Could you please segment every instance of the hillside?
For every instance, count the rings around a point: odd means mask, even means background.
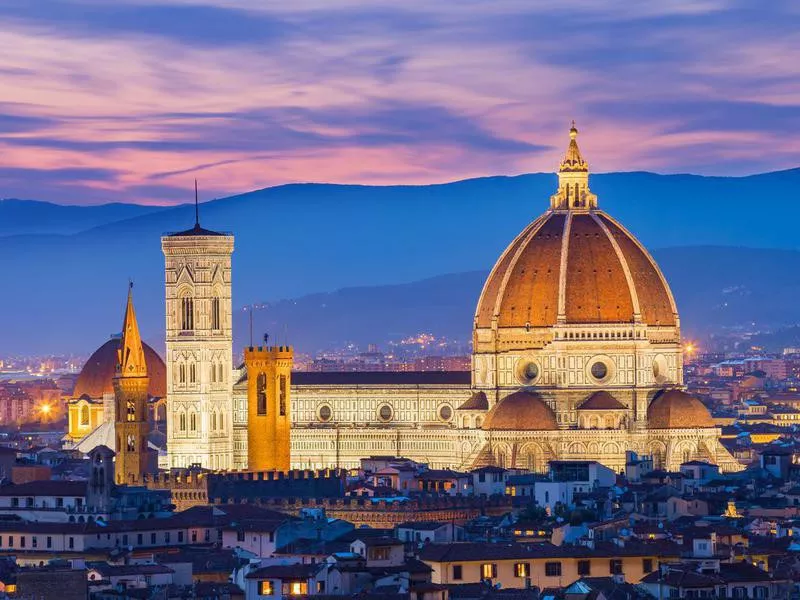
[[[164,207],[114,203],[96,206],[82,206],[60,205],[47,202],[12,199],[0,199],[0,236],[36,234],[48,234],[67,235],[77,233],[92,228],[153,213],[164,209]]]
[[[457,273],[488,269],[508,242],[531,220],[545,209],[556,182],[553,174],[536,174],[513,177],[492,177],[431,186],[350,186],[309,184],[275,187],[208,202],[201,206],[201,221],[205,227],[236,233],[234,296],[235,306],[359,286],[383,286]],[[163,261],[159,238],[163,233],[189,227],[193,221],[193,206],[153,210],[125,220],[115,219],[74,233],[33,230],[30,219],[17,221],[22,234],[0,237],[0,253],[8,287],[0,297],[0,352],[89,351],[118,328],[128,279],[136,281],[137,309],[146,338],[158,348],[163,344]],[[710,178],[687,175],[664,176],[647,173],[622,173],[592,176],[592,187],[599,197],[601,207],[617,217],[649,248],[698,245],[796,248],[795,224],[800,206],[787,202],[779,219],[764,208],[769,198],[780,198],[800,182],[800,169],[741,178]],[[664,267],[671,280],[685,276],[687,284],[672,283],[691,292],[678,300],[685,306],[684,324],[690,326],[695,303],[700,324],[706,321],[700,308],[711,310],[720,288],[717,273],[733,287],[747,280],[736,260],[726,261],[724,250],[717,265],[705,251],[678,262],[678,268]],[[755,269],[774,276],[760,279],[751,298],[768,298],[754,318],[787,322],[800,321],[792,305],[785,306],[781,297],[794,284],[793,254],[779,257],[774,269]],[[455,288],[440,290],[438,297],[464,303],[467,332],[477,292],[463,293]],[[423,321],[436,314],[430,294],[418,307],[407,300],[403,306],[410,320]],[[379,331],[395,332],[400,313],[394,312]],[[307,325],[285,325],[299,339]]]

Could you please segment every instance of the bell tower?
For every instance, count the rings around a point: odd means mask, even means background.
[[[162,237],[162,248],[165,260],[167,400],[167,438],[169,467],[184,468],[196,463],[207,469],[224,470],[233,468],[232,331],[231,278],[231,257],[234,246],[234,237],[200,227],[196,196],[196,219],[194,228]]]
[[[148,388],[149,380],[142,344],[133,304],[131,283],[129,289],[120,344],[117,354],[116,374],[113,381],[115,396],[115,435],[116,453],[114,470],[116,483],[136,485],[142,481],[142,477],[148,470],[148,456],[147,437],[150,431],[147,409]]]
[[[291,465],[290,444],[291,417],[290,408],[290,383],[293,358],[293,349],[287,345],[275,347],[249,347],[245,349],[245,363],[248,385],[247,401],[248,413],[248,471],[288,471]]]

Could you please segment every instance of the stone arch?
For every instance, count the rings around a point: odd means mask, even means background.
[[[671,448],[670,457],[670,463],[676,465],[676,466],[694,459],[697,453],[697,447],[696,443],[689,440],[680,440]]]
[[[483,417],[481,416],[476,416],[475,419],[475,428],[477,429],[481,428],[483,421]]]
[[[513,452],[511,447],[509,444],[501,442],[494,445],[493,452],[492,451],[495,466],[506,468],[513,467]]]
[[[586,446],[583,442],[573,442],[568,446],[567,451],[568,454],[586,454],[587,451]]]
[[[667,449],[665,443],[659,440],[653,440],[648,444],[647,449],[648,454],[652,456],[653,460],[653,469],[665,469],[666,465]]]
[[[517,462],[516,466],[522,468],[535,472],[545,472],[547,465],[547,458],[546,453],[540,444],[533,442],[528,442],[521,446],[518,452]]]
[[[595,442],[590,442],[588,446],[588,451],[589,455],[593,456],[597,456],[599,452],[599,447],[597,443]]]
[[[462,418],[462,427],[467,429],[471,428],[472,424],[472,419],[470,415],[464,415]]]
[[[620,453],[620,449],[619,445],[615,442],[609,442],[604,445],[602,451],[604,455],[614,455]]]

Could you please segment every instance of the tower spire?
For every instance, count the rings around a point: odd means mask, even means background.
[[[122,335],[118,351],[117,372],[117,377],[147,377],[147,371],[142,343],[134,308],[132,296],[133,282],[130,280],[126,308],[123,323]]]
[[[199,219],[199,208],[198,191],[198,187],[197,180],[195,177],[195,215],[196,217],[195,228],[198,229],[200,228]]]
[[[588,164],[583,157],[577,143],[578,130],[573,119],[569,132],[570,140],[565,154],[560,164],[558,172],[559,186],[557,193],[551,196],[551,210],[590,210],[597,207],[597,197],[590,192],[588,183],[589,175]]]

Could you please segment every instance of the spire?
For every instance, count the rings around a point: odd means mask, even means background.
[[[124,317],[121,341],[118,351],[117,372],[117,377],[147,377],[147,371],[142,343],[134,309],[132,295],[133,284],[132,280],[129,284],[127,304]]]
[[[576,140],[578,132],[573,119],[569,133],[570,141],[565,156],[560,165],[559,173],[568,172],[583,171],[588,173],[588,165],[582,156]]]
[[[578,130],[573,119],[569,133],[570,139],[567,150],[558,170],[559,186],[557,193],[551,196],[551,210],[589,210],[597,207],[597,197],[590,192],[588,184],[589,174],[588,165],[581,153],[577,143]]]

